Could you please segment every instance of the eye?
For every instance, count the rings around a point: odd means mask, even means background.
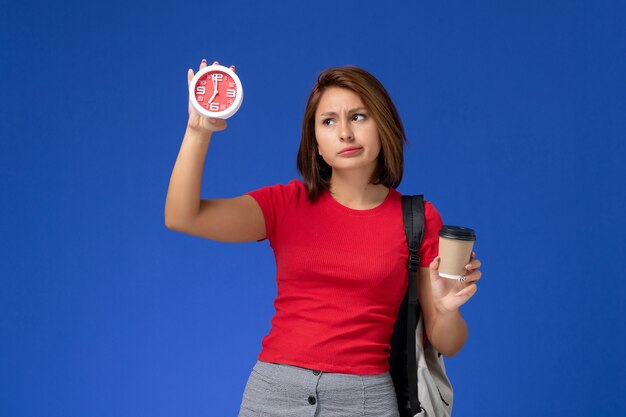
[[[352,120],[355,121],[362,121],[366,119],[366,115],[358,113],[352,116]]]
[[[328,126],[332,124],[333,122],[334,124],[334,120],[330,118],[326,118],[328,119],[324,119],[322,122],[323,125]]]

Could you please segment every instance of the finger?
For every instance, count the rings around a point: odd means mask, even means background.
[[[207,66],[207,62],[206,59],[202,59],[201,63],[199,68],[202,69],[206,67]]]
[[[189,67],[187,75],[188,77],[188,85],[189,85],[194,76],[194,71],[190,68]]]
[[[469,283],[470,282],[475,282],[481,279],[482,275],[481,271],[480,270],[476,270],[471,273],[465,276],[465,282]]]
[[[468,264],[464,267],[468,270],[471,270],[480,268],[481,264],[481,261],[476,259],[472,259],[469,264]]]
[[[468,299],[472,297],[477,291],[477,286],[476,284],[472,284],[455,294],[455,296],[460,297],[464,297]]]
[[[218,61],[214,61],[212,65],[219,65],[219,62]]]
[[[438,256],[429,264],[429,269],[431,280],[435,280],[440,279],[438,272],[438,270],[440,263],[440,257]]]
[[[231,65],[230,68],[233,72],[236,72],[236,68],[235,65]]]
[[[440,262],[440,257],[438,256],[430,263],[429,267],[431,271],[439,272],[438,271],[438,270]]]

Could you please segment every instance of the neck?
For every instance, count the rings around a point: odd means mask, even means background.
[[[371,209],[381,204],[385,199],[388,193],[388,188],[381,184],[374,184],[370,183],[370,175],[365,175],[361,172],[353,172],[345,171],[339,172],[334,170],[330,182],[330,193],[335,200],[346,207],[359,210]]]

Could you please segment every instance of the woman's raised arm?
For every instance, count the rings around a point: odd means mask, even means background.
[[[165,224],[170,229],[214,240],[232,242],[254,241],[265,237],[265,223],[261,209],[253,198],[247,195],[235,198],[200,200],[200,193],[204,163],[213,132],[224,130],[227,126],[225,120],[204,118],[189,103],[189,118],[187,127],[179,153],[171,176],[165,206]],[[188,83],[193,77],[193,70],[188,70]],[[199,69],[206,67],[207,63],[203,60]]]

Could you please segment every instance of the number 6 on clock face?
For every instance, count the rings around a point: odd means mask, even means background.
[[[243,90],[242,85],[237,75],[228,68],[220,65],[212,65],[204,68],[195,75],[189,85],[189,99],[196,111],[203,116],[213,118],[227,119],[236,113],[241,105],[243,98]]]

